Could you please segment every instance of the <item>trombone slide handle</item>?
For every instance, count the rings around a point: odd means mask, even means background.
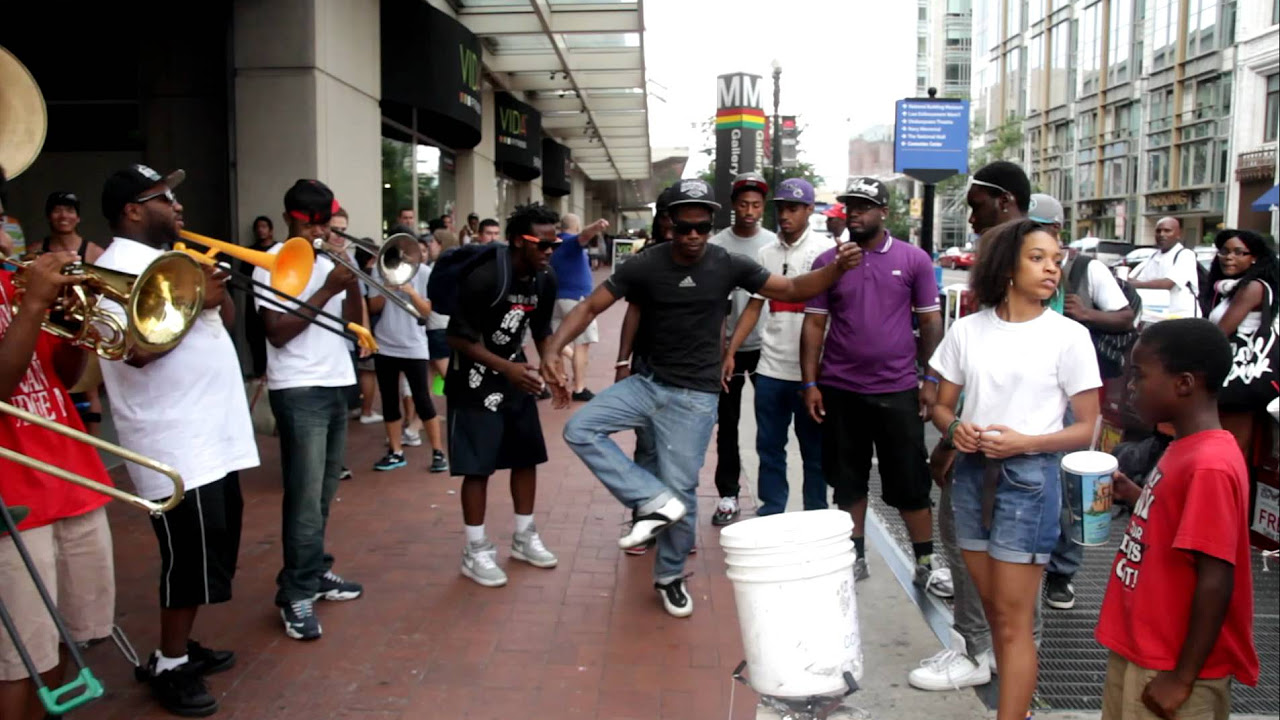
[[[354,322],[349,322],[345,327],[349,331],[355,335],[359,346],[373,353],[378,351],[379,347],[369,330],[364,326]]]

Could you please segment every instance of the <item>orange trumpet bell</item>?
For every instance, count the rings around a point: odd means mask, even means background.
[[[186,230],[178,232],[183,239],[210,248],[204,253],[188,248],[179,242],[174,249],[185,252],[204,264],[211,264],[220,252],[258,267],[268,270],[272,288],[286,295],[297,297],[301,295],[310,280],[316,256],[310,242],[300,237],[289,238],[277,254],[255,250],[205,236]]]

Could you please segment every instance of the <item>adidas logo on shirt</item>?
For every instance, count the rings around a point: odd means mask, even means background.
[[[687,276],[679,283],[678,287],[687,288],[696,287],[696,283],[694,281],[691,276]]]

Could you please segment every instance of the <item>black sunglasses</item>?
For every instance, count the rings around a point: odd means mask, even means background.
[[[672,226],[674,234],[678,236],[683,236],[691,234],[705,235],[710,233],[713,228],[713,223],[709,221],[694,223],[679,221],[675,221]]]
[[[177,201],[171,189],[166,188],[162,191],[136,198],[133,202],[142,204],[154,199],[162,199],[170,205]]]

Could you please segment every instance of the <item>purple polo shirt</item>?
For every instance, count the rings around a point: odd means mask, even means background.
[[[930,257],[922,249],[887,236],[879,250],[865,252],[859,266],[845,273],[835,285],[808,302],[805,312],[830,315],[819,376],[819,383],[848,391],[865,394],[878,394],[906,391],[917,387],[916,357],[917,347],[913,331],[912,314],[939,311],[938,290]],[[833,262],[837,249],[831,249],[819,256],[812,265],[813,271]]]

